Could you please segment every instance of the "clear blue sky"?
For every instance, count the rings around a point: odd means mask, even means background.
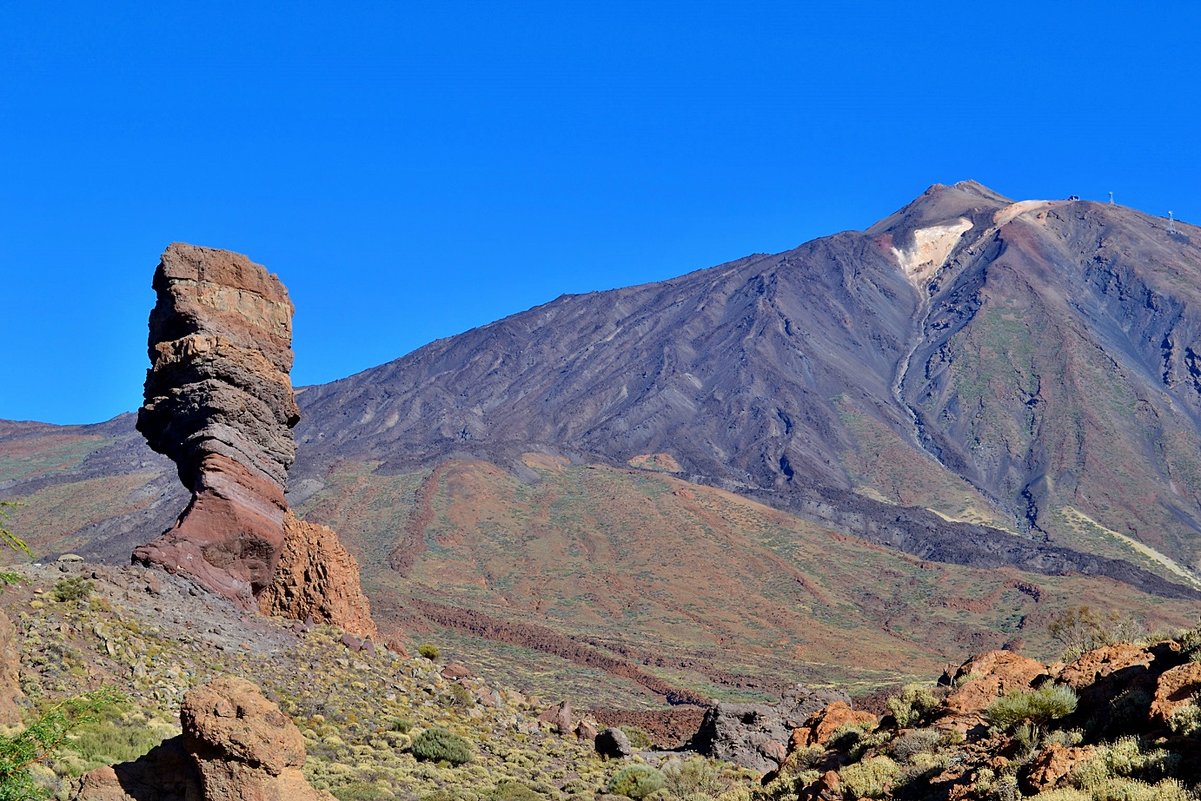
[[[95,422],[140,405],[151,273],[165,244],[178,240],[238,250],[282,275],[296,304],[296,384],[330,381],[557,296],[657,280],[754,252],[783,250],[819,235],[870,225],[934,183],[974,178],[1011,197],[1107,196],[1151,212],[1201,219],[1200,3],[830,3],[820,11],[798,2],[196,3],[0,2],[0,273],[5,299],[0,317],[0,418]]]

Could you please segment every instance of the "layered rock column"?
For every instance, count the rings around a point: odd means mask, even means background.
[[[158,299],[149,319],[150,367],[145,386],[145,403],[138,415],[137,427],[153,449],[175,460],[181,480],[193,495],[174,528],[134,551],[134,559],[185,576],[248,609],[256,608],[255,596],[271,582],[284,541],[285,487],[287,470],[296,455],[291,428],[300,419],[290,380],[292,304],[281,281],[243,255],[179,243],[168,246],[152,281]]]
[[[166,249],[152,282],[158,298],[149,320],[150,368],[136,425],[153,449],[173,459],[192,499],[172,529],[134,551],[134,561],[175,572],[247,609],[337,625],[361,637],[378,635],[361,587],[357,563],[330,529],[299,521],[288,509],[285,497],[287,471],[297,451],[291,429],[300,418],[290,379],[293,306],[280,279],[244,256],[225,251],[176,243]]]

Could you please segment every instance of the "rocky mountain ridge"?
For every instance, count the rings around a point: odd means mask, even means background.
[[[309,520],[338,528],[362,564],[373,601],[386,604],[393,627],[445,626],[467,632],[469,612],[483,614],[489,631],[519,631],[531,621],[554,631],[523,638],[525,645],[594,638],[596,608],[634,617],[634,641],[606,637],[606,648],[638,650],[637,639],[659,626],[643,608],[689,619],[707,640],[674,642],[668,664],[705,664],[709,676],[743,676],[745,668],[726,663],[719,644],[747,635],[739,618],[660,578],[669,567],[744,599],[884,626],[895,648],[936,648],[915,611],[929,575],[1009,593],[1012,616],[941,620],[960,642],[1002,644],[1073,593],[1112,599],[1128,612],[1173,623],[1197,595],[1197,526],[1201,463],[1193,369],[1200,262],[1192,226],[1170,235],[1160,220],[1125,208],[1080,201],[1011,201],[975,183],[938,186],[865,231],[837,233],[774,256],[756,255],[659,283],[561,299],[424,348],[394,362],[328,385],[302,388],[290,500]],[[0,491],[25,500],[18,521],[37,531],[42,554],[70,550],[117,562],[183,505],[168,462],[145,449],[127,416],[86,428],[0,422]],[[877,559],[842,536],[901,551],[873,588],[830,561]],[[594,579],[647,603],[599,597],[565,602]],[[781,614],[778,641],[809,655],[815,644]],[[727,490],[790,514],[782,518],[729,500]],[[961,608],[968,591],[931,590],[948,610]],[[582,569],[590,580],[563,588],[553,577]],[[447,559],[478,559],[468,576]],[[663,554],[653,542],[692,542]],[[591,653],[584,660],[607,665],[612,655]],[[539,581],[565,594],[558,599],[538,590]],[[634,513],[655,521],[649,538]],[[928,563],[965,566],[965,572],[929,568]],[[577,553],[606,555],[577,565]],[[636,560],[615,560],[646,545]]]

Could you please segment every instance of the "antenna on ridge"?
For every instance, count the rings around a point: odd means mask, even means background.
[[[1168,213],[1168,221],[1167,232],[1169,235],[1173,235],[1177,233],[1175,225],[1174,225],[1173,212],[1169,210]]]
[[[1114,199],[1114,195],[1113,191],[1109,191],[1108,196],[1109,194],[1109,197],[1108,204],[1112,206],[1115,205]]]

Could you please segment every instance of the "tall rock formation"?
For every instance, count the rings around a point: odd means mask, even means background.
[[[366,636],[376,634],[354,561],[328,528],[317,537],[288,511],[285,490],[288,469],[295,457],[296,446],[291,430],[300,418],[289,375],[293,357],[291,342],[293,306],[280,279],[240,254],[175,242],[164,253],[152,283],[158,298],[149,320],[150,367],[145,386],[145,401],[136,423],[151,448],[171,458],[192,498],[174,526],[152,542],[135,548],[133,560],[181,574],[243,607],[318,619]],[[258,600],[272,583],[284,553],[290,561],[281,572],[282,586]],[[302,541],[286,549],[288,535]]]
[[[167,247],[152,282],[158,298],[149,320],[150,368],[145,385],[145,400],[136,425],[152,448],[176,462],[181,481],[192,493],[191,501],[175,526],[153,542],[135,549],[134,559],[179,573],[251,610],[256,596],[271,580],[283,544],[286,471],[296,456],[291,429],[300,418],[290,382],[292,305],[282,281],[245,257],[224,251],[176,243]]]

